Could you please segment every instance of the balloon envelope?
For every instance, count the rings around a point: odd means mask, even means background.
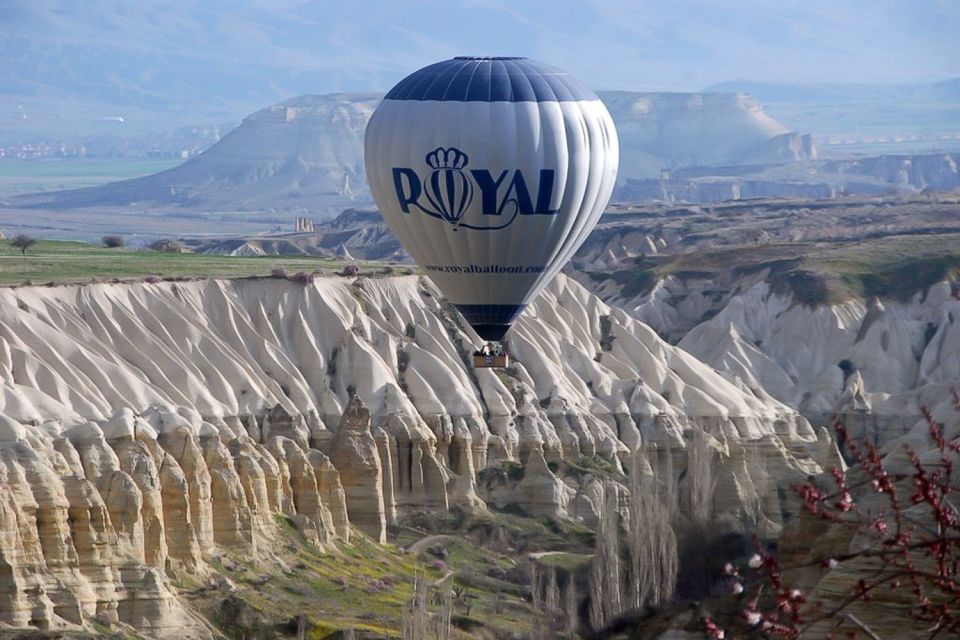
[[[377,206],[405,249],[484,340],[500,340],[523,309],[563,267],[586,238],[604,210],[615,185],[619,159],[618,137],[609,113],[596,95],[572,75],[541,63],[521,58],[484,58],[462,57],[427,66],[399,82],[377,107],[367,126],[365,137],[366,175]]]

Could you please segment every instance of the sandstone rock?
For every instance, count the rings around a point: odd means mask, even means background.
[[[262,442],[267,442],[272,436],[279,435],[289,438],[305,449],[309,446],[311,435],[303,415],[299,413],[292,415],[280,404],[278,404],[262,419],[261,434]]]
[[[212,530],[214,543],[249,549],[255,553],[256,547],[253,518],[241,480],[233,465],[228,449],[215,437],[206,437],[201,440],[205,460],[210,476]]]
[[[533,515],[562,518],[567,516],[567,508],[574,494],[573,490],[568,486],[550,470],[542,453],[535,450],[528,457],[524,471],[524,475],[513,493],[517,503],[526,511]]]
[[[381,543],[386,541],[386,516],[383,497],[382,472],[379,450],[370,430],[371,419],[369,410],[363,406],[359,396],[354,396],[342,417],[331,450],[331,461],[339,473],[345,496],[350,521],[365,533]]]
[[[284,460],[289,473],[289,482],[291,489],[294,512],[303,516],[312,522],[317,531],[317,536],[320,544],[325,544],[334,537],[335,525],[332,513],[324,503],[313,463],[307,454],[295,442],[281,436],[274,436],[269,445],[276,458]]]
[[[533,303],[510,335],[514,365],[506,371],[475,371],[467,365],[474,338],[428,284],[415,277],[364,280],[318,279],[308,286],[275,279],[0,290],[0,624],[70,626],[94,618],[156,636],[200,633],[168,584],[170,569],[211,576],[207,561],[229,550],[270,559],[278,516],[289,517],[305,538],[323,547],[349,538],[351,522],[378,541],[404,509],[484,508],[482,498],[501,505],[515,503],[533,514],[595,523],[600,510],[596,488],[587,479],[563,478],[551,469],[584,459],[618,470],[631,450],[650,442],[682,461],[686,433],[704,428],[717,437],[720,476],[715,504],[732,514],[744,514],[760,499],[771,526],[792,506],[777,497],[777,487],[817,471],[831,460],[831,441],[787,406],[749,384],[724,375],[658,338],[652,330],[561,276]],[[864,341],[883,341],[877,330],[898,312],[889,305],[865,332]],[[933,340],[949,364],[953,332],[944,321]],[[825,398],[839,398],[844,373],[821,375]],[[485,479],[498,465],[523,475],[488,488]],[[660,241],[638,237],[610,251],[648,251]],[[863,373],[866,397],[878,407],[869,375]],[[758,454],[764,461],[767,476],[752,473]],[[939,365],[930,359],[923,370],[932,381]]]
[[[22,442],[0,444],[0,520],[0,564],[4,565],[0,603],[0,623],[44,629],[83,625],[93,617],[110,624],[121,623],[158,638],[174,637],[211,638],[209,630],[180,604],[163,578],[166,550],[160,478],[148,448],[122,432],[117,440],[119,457],[106,445],[99,428],[87,424],[69,432],[78,449],[68,440],[58,437],[56,449],[50,436],[35,433],[32,447]],[[35,454],[38,450],[50,456],[46,461]],[[61,475],[55,470],[81,470]],[[69,464],[65,458],[75,456],[79,459]]]
[[[398,516],[394,486],[394,472],[395,466],[393,457],[390,436],[381,428],[377,427],[373,434],[375,440],[383,474],[383,491],[385,514],[388,525],[396,524]]]
[[[345,491],[340,480],[339,473],[334,467],[329,458],[319,451],[312,449],[307,454],[308,459],[314,470],[319,494],[323,503],[329,510],[332,523],[332,529],[338,538],[349,543],[350,537],[350,522],[348,516]]]

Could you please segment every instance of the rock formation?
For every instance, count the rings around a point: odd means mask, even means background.
[[[847,416],[852,431],[883,442],[901,435],[919,415],[919,408],[943,399],[960,380],[960,301],[953,296],[949,282],[940,283],[906,301],[852,301],[815,308],[796,304],[790,297],[772,292],[764,281],[733,297],[721,312],[689,331],[678,345],[752,388],[759,388],[799,410],[813,420],[822,422],[835,411]],[[803,345],[818,345],[814,350]]]
[[[59,192],[57,196],[30,196],[24,203],[52,204],[54,200],[65,208],[122,205],[134,203],[236,210],[281,210],[301,215],[306,211],[316,214],[334,215],[355,199],[370,201],[364,177],[363,154],[363,134],[367,121],[381,96],[374,94],[356,94],[305,95],[264,108],[246,117],[241,124],[204,152],[175,167],[156,174],[96,187]]]
[[[759,102],[748,94],[726,93],[645,93],[614,91],[600,93],[615,122],[621,146],[621,178],[658,178],[662,169],[690,166],[732,164],[742,161],[757,163],[776,161],[788,155],[790,160],[804,160],[806,151],[801,145],[792,149],[774,140],[779,136],[788,135],[788,130],[764,112]]]
[[[0,621],[18,627],[81,626],[94,619],[158,637],[205,637],[208,631],[185,606],[170,578],[176,571],[204,578],[225,549],[256,558],[270,558],[275,529],[283,519],[321,549],[351,536],[350,524],[377,541],[405,509],[485,508],[485,503],[513,503],[529,514],[595,523],[601,507],[591,482],[553,471],[563,461],[601,460],[615,468],[640,443],[679,453],[695,430],[709,430],[720,456],[716,505],[735,520],[754,512],[760,491],[772,528],[781,523],[777,485],[804,477],[835,461],[830,439],[785,405],[730,381],[618,309],[611,308],[572,281],[560,276],[525,314],[509,338],[514,364],[507,371],[474,370],[466,364],[475,339],[426,280],[412,276],[376,279],[320,278],[307,285],[277,279],[0,289]],[[765,484],[751,478],[753,460],[763,460]],[[509,486],[487,481],[502,470]]]
[[[298,217],[294,223],[294,233],[313,233],[315,229],[314,221],[307,217]]]
[[[350,521],[378,542],[386,542],[386,520],[383,493],[383,474],[379,449],[370,430],[371,420],[370,413],[358,396],[354,395],[342,416],[331,449],[331,461],[338,472],[345,496]]]

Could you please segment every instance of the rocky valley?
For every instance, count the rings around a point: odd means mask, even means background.
[[[679,592],[687,598],[708,596],[724,559],[747,553],[752,532],[789,544],[813,533],[790,486],[844,464],[828,423],[838,415],[856,440],[872,439],[893,452],[900,442],[921,442],[926,408],[952,433],[960,424],[950,399],[960,383],[957,199],[949,193],[822,202],[773,200],[694,207],[618,205],[611,208],[562,276],[523,317],[508,341],[513,363],[505,370],[473,369],[469,356],[476,339],[426,278],[367,267],[361,276],[308,275],[229,279],[149,278],[142,282],[10,287],[0,291],[2,534],[0,541],[0,622],[8,629],[198,638],[343,633],[409,632],[417,588],[441,595],[447,580],[459,599],[438,602],[458,634],[528,637],[550,627],[544,612],[569,633],[598,628],[628,609],[629,593],[591,576],[605,556],[598,537],[610,511],[629,523],[633,496],[651,481],[659,498],[645,507],[670,524],[658,539],[679,545]],[[193,243],[193,250],[235,254],[318,253],[337,260],[403,258],[375,212],[352,211],[309,232],[235,244]],[[840,589],[850,578],[842,571],[820,583],[806,576],[809,589]],[[697,629],[699,618],[685,613],[661,629]],[[715,534],[700,537],[705,517]]]
[[[848,199],[845,204],[811,208],[814,203],[756,202],[751,206],[721,205],[711,209],[664,209],[608,215],[577,257],[579,279],[601,296],[654,328],[661,336],[748,387],[760,389],[801,412],[814,423],[823,423],[835,412],[847,413],[874,439],[883,442],[908,430],[922,407],[944,398],[960,379],[960,336],[957,332],[960,212],[955,196],[944,194],[926,199]]]
[[[769,395],[726,378],[617,308],[609,307],[570,279],[560,278],[520,323],[509,342],[516,361],[507,371],[474,370],[464,362],[474,342],[424,278],[409,276],[392,278],[322,278],[306,284],[274,279],[12,288],[2,290],[2,437],[0,623],[12,628],[117,630],[157,637],[210,637],[225,632],[209,609],[194,602],[196,587],[218,579],[238,556],[257,560],[266,581],[290,568],[274,540],[288,528],[319,557],[335,557],[350,545],[392,541],[415,513],[510,513],[594,528],[602,511],[603,473],[574,472],[586,465],[620,474],[637,448],[664,452],[682,488],[687,449],[697,434],[706,434],[717,457],[714,504],[727,530],[758,526],[776,532],[796,505],[776,488],[834,465],[838,454],[830,436]],[[258,575],[246,585],[225,587],[227,600],[256,598]]]
[[[958,3],[597,2],[155,2],[13,0],[0,8],[0,640],[853,640],[960,639],[960,42]]]

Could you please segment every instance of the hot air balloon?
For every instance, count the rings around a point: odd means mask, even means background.
[[[401,244],[487,344],[477,364],[505,364],[499,344],[523,310],[571,258],[600,218],[615,185],[619,161],[618,138],[612,119],[599,98],[579,80],[566,72],[533,60],[511,57],[458,57],[422,68],[400,81],[377,106],[364,133],[366,174],[376,204]]]

